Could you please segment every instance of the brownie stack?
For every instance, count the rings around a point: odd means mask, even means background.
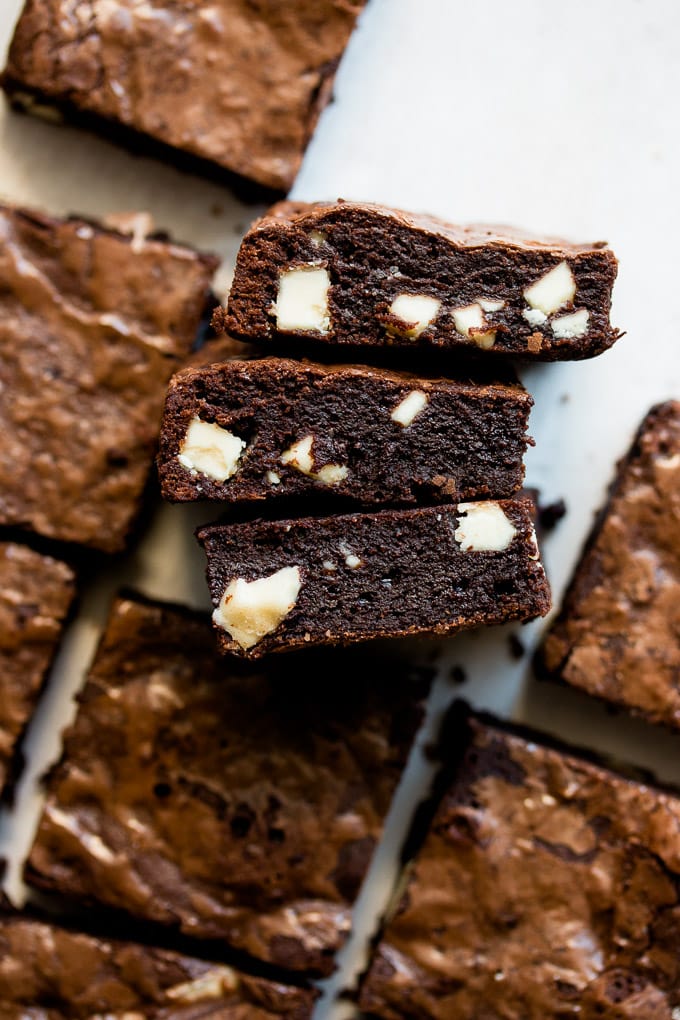
[[[238,340],[259,345],[264,357],[191,368],[174,377],[167,397],[158,463],[163,494],[169,501],[219,500],[231,509],[231,520],[200,529],[221,650],[251,659],[280,650],[408,635],[451,634],[465,628],[544,616],[550,606],[549,589],[538,558],[531,502],[519,497],[531,399],[506,368],[508,354],[541,360],[588,357],[607,348],[618,336],[608,322],[615,256],[602,244],[578,246],[555,240],[528,240],[490,229],[462,228],[376,206],[341,202],[329,205],[283,202],[271,209],[247,234],[240,249],[228,309],[218,309],[213,323]],[[335,365],[337,354],[363,363]],[[257,511],[266,519],[242,520]]]

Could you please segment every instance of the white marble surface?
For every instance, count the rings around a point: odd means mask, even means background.
[[[544,556],[558,600],[617,459],[623,453],[640,418],[653,402],[680,394],[680,261],[678,257],[680,148],[675,97],[680,96],[680,7],[675,0],[513,0],[481,0],[474,4],[442,0],[371,0],[337,77],[336,100],[322,119],[292,194],[299,199],[346,197],[380,201],[457,220],[502,222],[586,240],[607,238],[621,259],[612,320],[628,334],[612,351],[591,362],[530,368],[522,374],[536,401],[531,428],[538,444],[528,457],[527,482],[540,488],[544,501],[564,497],[569,514],[544,544]],[[241,233],[258,210],[242,206],[223,188],[126,153],[98,138],[10,113],[0,107],[0,197],[61,213],[75,211],[94,216],[130,209],[150,209],[158,226],[224,257],[220,288],[226,288]],[[71,712],[71,694],[79,687],[111,595],[122,579],[158,596],[206,605],[201,559],[193,544],[192,527],[206,515],[193,509],[160,508],[141,546],[87,592],[82,612],[69,633],[29,737],[30,763],[20,787],[16,811],[0,818],[0,854],[11,855],[8,889],[18,895],[19,864],[29,842],[39,807],[36,778],[59,751],[59,730]],[[585,697],[531,681],[527,657],[516,663],[508,654],[507,629],[450,640],[444,648],[445,665],[461,664],[469,679],[462,689],[438,680],[428,720],[431,729],[442,706],[461,693],[478,705],[531,722],[561,736],[655,769],[665,779],[680,782],[680,738],[609,713]],[[415,752],[391,814],[387,831],[355,913],[355,936],[345,951],[336,987],[352,976],[391,886],[398,843],[429,777],[420,751]],[[21,0],[0,0],[0,51],[9,37]],[[543,624],[524,629],[522,639],[530,650]],[[330,992],[316,1013],[319,1018],[342,1012],[329,1007]]]

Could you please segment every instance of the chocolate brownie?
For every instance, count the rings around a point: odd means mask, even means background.
[[[70,118],[120,138],[136,150],[155,146],[163,156],[194,168],[240,175],[279,193],[290,189],[319,114],[331,96],[334,74],[364,0],[290,0],[284,3],[220,0],[207,4],[189,0],[123,0],[94,4],[89,0],[27,0],[16,28],[2,82],[10,98],[22,109],[52,115],[55,108]]]
[[[646,417],[626,458],[621,462],[608,501],[595,524],[567,592],[560,615],[547,636],[538,659],[541,673],[568,683],[653,721],[680,729],[680,691],[677,686],[680,669],[680,421],[680,402],[669,402],[653,408]]]
[[[253,225],[241,244],[227,312],[216,310],[214,325],[246,340],[358,347],[362,350],[391,346],[422,352],[427,349],[515,356],[541,360],[582,359],[602,352],[618,338],[609,321],[611,295],[618,261],[604,243],[577,245],[557,239],[528,239],[506,228],[474,226],[459,228],[427,216],[407,213],[375,205],[340,202],[333,204],[281,203]]]
[[[27,723],[35,706],[47,672],[53,660],[61,637],[63,625],[75,593],[74,573],[66,564],[21,545],[10,542],[0,542],[0,792],[7,781],[17,742]]]
[[[287,658],[278,671],[238,673],[215,653],[208,617],[125,597],[116,603],[81,699],[75,723],[66,734],[64,755],[49,779],[47,802],[28,867],[28,881],[89,903],[121,909],[138,918],[180,927],[191,936],[219,940],[269,963],[308,973],[330,973],[333,954],[347,936],[353,903],[368,866],[419,721],[426,681],[400,664],[338,655],[332,663],[311,656]]]
[[[171,381],[164,414],[158,461],[163,496],[172,501],[211,499],[234,503],[316,496],[352,499],[364,504],[415,504],[511,495],[522,485],[527,423],[532,400],[521,386],[489,385],[424,378],[360,366],[326,366],[272,358],[184,370]]]
[[[412,872],[403,899],[383,932],[361,992],[361,1008],[385,1020],[539,1020],[578,1017],[588,1020],[673,1020],[680,1001],[680,798],[559,749],[544,745],[535,734],[512,732],[488,717],[468,716],[459,708],[447,736],[450,751],[462,755]]]
[[[216,259],[166,241],[132,238],[77,219],[63,220],[0,206],[0,433],[0,524],[31,530],[49,538],[78,543],[109,552],[122,549],[139,509],[154,455],[167,382],[190,351],[204,308]]]
[[[89,935],[31,915],[0,910],[0,1019],[30,1018],[48,1020],[91,1020],[95,1017],[124,1020],[197,1020],[208,1017],[223,1020],[268,1020],[272,1017],[283,1017],[289,1020],[309,1020],[316,993],[240,973],[231,967],[202,960],[181,953],[131,942]]]
[[[270,652],[409,635],[445,635],[476,626],[531,619],[545,614],[550,607],[549,587],[538,554],[532,520],[532,503],[520,500],[468,502],[457,505],[316,518],[207,526],[197,531],[208,560],[208,577],[214,608],[213,619],[222,651],[254,659]]]

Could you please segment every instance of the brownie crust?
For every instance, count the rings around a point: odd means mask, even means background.
[[[538,660],[540,673],[550,678],[563,681],[624,708],[650,721],[680,729],[680,696],[677,680],[680,664],[680,471],[680,402],[670,402],[654,407],[645,418],[629,452],[619,466],[608,501],[598,517],[568,589],[561,612],[546,638]]]
[[[269,653],[410,635],[445,635],[473,627],[534,618],[546,614],[550,606],[549,587],[539,557],[533,526],[533,503],[518,500],[477,502],[441,507],[242,524],[219,524],[199,529],[197,536],[206,553],[209,584],[214,607],[213,618],[221,651],[254,659]]]
[[[76,720],[66,735],[63,757],[49,778],[47,800],[26,873],[31,883],[96,906],[117,908],[137,918],[163,923],[198,938],[215,939],[269,963],[307,974],[328,974],[333,968],[333,956],[349,932],[351,911],[420,720],[428,681],[402,665],[350,656],[328,661],[288,659],[278,671],[238,673],[215,653],[208,617],[125,597],[116,603],[80,701]]]
[[[136,150],[144,136],[162,146],[166,157],[174,155],[183,163],[192,156],[200,170],[208,164],[282,194],[289,190],[321,110],[330,99],[335,71],[364,0],[297,0],[293,3],[254,4],[248,0],[216,0],[208,6],[191,0],[154,0],[144,5],[132,0],[94,5],[87,0],[28,0],[16,27],[1,85],[16,105],[36,113],[60,109],[66,117],[100,128],[109,138],[113,130]]]
[[[0,1019],[13,1020],[32,1017],[41,1020],[92,1020],[93,1016],[137,1020],[204,1020],[269,1020],[272,1016],[294,1020],[309,1020],[316,993],[239,973],[235,969],[160,948],[90,935],[24,914],[2,909],[0,913]]]
[[[122,549],[139,510],[154,454],[167,382],[189,353],[204,309],[217,260],[164,240],[134,239],[77,219],[63,220],[0,206],[0,381],[4,396],[0,398],[0,523],[109,552]]]
[[[532,400],[520,386],[489,385],[425,378],[360,366],[326,366],[265,357],[257,361],[236,361],[199,370],[186,369],[171,380],[162,426],[158,464],[163,496],[173,502],[206,499],[235,503],[266,502],[295,497],[316,500],[351,500],[364,505],[406,505],[513,495],[522,485],[527,423]],[[196,421],[217,426],[215,442],[237,443],[216,465],[204,461],[205,449],[190,446]]]
[[[67,564],[12,542],[1,542],[0,547],[0,793],[5,786],[17,743],[32,714],[48,670],[52,663],[60,641],[64,622],[75,594],[75,576]]]
[[[245,236],[239,253],[227,311],[216,310],[214,325],[242,339],[267,343],[370,348],[397,347],[422,352],[430,349],[488,356],[507,355],[538,360],[568,360],[590,357],[607,349],[618,337],[609,320],[612,287],[617,273],[617,260],[604,243],[578,245],[552,238],[530,240],[505,227],[457,227],[436,219],[373,205],[352,203],[310,204],[285,202],[273,207]]]
[[[455,774],[415,863],[403,900],[384,930],[361,991],[360,1007],[383,1020],[487,1020],[540,1020],[577,1016],[590,1020],[671,1020],[680,1001],[680,859],[677,836],[680,820],[680,799],[552,747],[543,746],[536,734],[514,734],[490,718],[470,716],[460,710],[449,736],[449,754],[460,756]]]

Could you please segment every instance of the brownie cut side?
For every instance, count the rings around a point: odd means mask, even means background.
[[[1,542],[0,547],[0,793],[5,786],[17,743],[33,712],[47,672],[52,663],[60,641],[64,622],[75,594],[75,575],[67,564],[12,542]]]
[[[608,501],[598,517],[568,589],[560,614],[546,637],[538,659],[539,670],[544,676],[565,682],[626,709],[650,721],[680,729],[680,694],[677,680],[680,669],[680,402],[670,402],[654,407],[645,418],[630,450],[619,466]]]
[[[384,929],[362,987],[360,1005],[368,1014],[388,1020],[467,1020],[471,1017],[510,1020],[581,1017],[585,1020],[672,1020],[680,1003],[680,797],[620,775],[562,749],[545,745],[537,734],[515,732],[490,718],[469,715],[460,707],[448,737],[450,755],[458,758],[452,780],[415,862],[403,899]]]
[[[213,525],[199,529],[198,537],[207,555],[208,577],[214,608],[213,619],[222,652],[254,658],[273,652],[409,635],[445,635],[476,626],[531,619],[546,613],[550,606],[549,587],[539,557],[532,521],[533,506],[528,500],[472,502],[449,506],[269,522]]]
[[[163,496],[172,501],[207,499],[236,503],[271,501],[286,497],[335,498],[370,504],[404,505],[512,495],[522,485],[527,423],[532,401],[520,385],[489,385],[424,378],[359,366],[325,366],[283,359],[265,358],[183,370],[171,380],[162,426],[158,464]]]
[[[618,261],[604,243],[578,245],[557,239],[528,239],[508,228],[476,226],[457,227],[433,218],[373,205],[352,203],[310,204],[285,202],[273,207],[246,235],[240,248],[227,311],[217,309],[214,325],[242,339],[273,344],[303,343],[321,348],[333,346],[367,349],[396,347],[424,353],[429,350],[471,352],[484,356],[511,355],[537,360],[566,360],[590,357],[607,349],[619,336],[609,320],[612,289]]]
[[[0,430],[4,438],[0,450],[0,524],[30,530],[46,537],[111,552],[122,549],[139,511],[155,451],[167,382],[189,354],[205,306],[217,260],[165,240],[134,238],[76,219],[63,220],[0,206]]]
[[[316,993],[240,973],[236,969],[160,948],[81,933],[58,924],[4,908],[0,910],[0,1019],[15,1020],[32,1017],[41,1020],[93,1020],[94,1016],[128,1020],[197,1020],[208,1017],[223,1020],[267,1020],[274,1017],[289,1020],[309,1020]]]
[[[94,906],[115,908],[139,919],[162,923],[198,938],[217,939],[260,960],[309,975],[330,973],[334,954],[348,935],[351,912],[422,714],[427,679],[392,661],[336,655],[332,663],[312,656],[287,658],[277,670],[240,672],[215,653],[209,618],[175,608],[124,597],[116,602],[81,698],[75,722],[66,734],[63,756],[49,778],[46,804],[26,873],[31,883]]]
[[[1,84],[15,105],[30,112],[50,116],[56,109],[68,118],[120,138],[135,151],[155,143],[166,162],[172,159],[196,169],[239,175],[279,194],[289,191],[319,114],[330,98],[335,71],[365,0],[292,0],[286,3],[253,3],[248,0],[214,0],[210,5],[189,0],[157,0],[151,5],[128,0],[96,5],[87,0],[27,0],[16,27]]]

